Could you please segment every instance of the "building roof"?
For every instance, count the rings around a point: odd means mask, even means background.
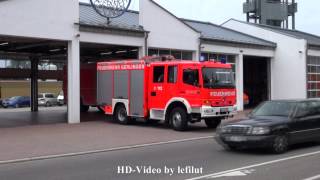
[[[320,46],[320,37],[309,33],[304,32],[297,30],[293,30],[277,28],[277,27],[266,26],[260,25],[266,28],[281,32],[285,34],[288,34],[294,36],[294,37],[307,40],[307,42],[309,45]]]
[[[106,28],[113,28],[127,30],[140,31],[144,31],[143,26],[142,28],[139,24],[139,12],[130,10],[126,11],[122,16],[116,18],[112,18],[110,19],[110,23],[107,22],[107,19],[101,16],[95,11],[91,5],[92,4],[84,3],[80,3],[80,17],[79,21],[80,25],[84,25],[91,26]]]
[[[293,37],[300,39],[304,39],[307,41],[308,45],[315,46],[320,46],[320,37],[316,35],[312,34],[297,30],[285,29],[277,27],[267,25],[259,24],[252,23],[238,20],[234,19],[231,19],[226,22],[232,20],[248,24],[253,25],[259,27],[277,32]]]
[[[235,43],[272,47],[276,47],[275,43],[271,42],[261,39],[239,32],[220,26],[211,23],[184,19],[176,17],[179,20],[185,24],[192,29],[200,33],[201,33],[201,37],[207,40],[222,41],[222,42]],[[145,31],[142,26],[139,25],[139,12],[130,10],[126,12],[121,16],[116,18],[112,18],[108,25],[106,18],[102,17],[94,11],[90,4],[84,3],[80,3],[80,25],[84,25],[100,27],[105,28],[114,28],[127,30],[140,31]],[[150,1],[157,5],[154,1]],[[175,16],[169,12],[171,15]]]
[[[276,44],[272,42],[257,38],[257,37],[252,36],[233,30],[208,22],[204,22],[198,21],[193,20],[183,19],[185,22],[196,29],[201,32],[202,38],[213,40],[224,41],[228,42],[248,44],[272,47],[276,47]]]

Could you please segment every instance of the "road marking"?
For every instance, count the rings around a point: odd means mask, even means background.
[[[191,138],[185,139],[168,141],[153,143],[144,144],[128,146],[125,146],[113,148],[104,149],[88,151],[79,152],[73,153],[69,153],[53,155],[41,156],[35,157],[31,157],[18,159],[10,160],[0,161],[0,165],[2,164],[17,163],[31,161],[42,160],[58,158],[66,157],[79,156],[84,155],[101,153],[114,151],[123,150],[134,149],[146,147],[162,145],[179,143],[191,141],[201,140],[206,139],[210,139],[216,137],[214,136],[207,136],[203,137]]]
[[[304,157],[313,156],[319,154],[320,154],[320,151],[315,151],[317,152],[314,152],[298,155],[285,158],[274,160],[266,162],[255,164],[247,166],[234,169],[224,171],[215,173],[202,176],[188,179],[186,180],[192,180],[205,179],[203,178],[209,179],[209,178],[225,174],[237,171],[240,171],[253,168],[257,168],[256,167],[268,165],[285,161],[296,159]]]
[[[225,177],[235,177],[246,176],[253,173],[255,170],[251,169],[253,170],[246,170],[238,171],[228,172],[228,173],[215,176],[211,176],[210,179],[213,179]]]
[[[318,175],[304,179],[305,180],[315,180],[320,179],[320,174]]]

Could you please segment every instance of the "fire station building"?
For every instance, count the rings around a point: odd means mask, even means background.
[[[0,59],[27,60],[31,62],[30,76],[23,77],[13,73],[11,78],[30,78],[31,82],[32,111],[37,111],[37,82],[44,75],[37,69],[37,64],[43,61],[62,62],[66,65],[68,72],[68,123],[80,123],[80,63],[102,60],[138,58],[147,55],[172,55],[178,59],[192,60],[196,61],[213,59],[233,65],[236,79],[237,93],[237,104],[239,111],[244,109],[244,95],[249,95],[249,106],[254,106],[263,101],[271,99],[304,98],[320,97],[320,37],[299,31],[285,30],[248,23],[232,19],[220,26],[212,23],[179,18],[153,0],[140,0],[139,12],[129,10],[121,16],[108,21],[97,14],[90,4],[80,3],[76,0],[67,1],[63,0],[31,0],[25,1],[12,0],[8,1],[0,1]],[[0,69],[0,80],[2,75]]]

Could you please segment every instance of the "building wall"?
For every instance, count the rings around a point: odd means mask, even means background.
[[[245,47],[236,47],[226,46],[211,44],[202,44],[201,48],[202,52],[210,52],[224,54],[229,54],[238,55],[241,53],[244,55],[254,56],[269,57],[274,57],[275,53],[275,51],[270,49],[257,49]]]
[[[134,36],[129,36],[110,34],[103,33],[85,32],[81,32],[80,41],[83,42],[94,43],[103,44],[118,45],[131,46],[140,47],[144,46],[144,37]]]
[[[148,40],[148,46],[151,48],[159,48],[168,49],[185,50],[194,51],[194,54],[198,51],[199,47],[199,40],[200,34],[192,29],[169,13],[164,10],[153,2],[149,0],[140,0],[140,11],[139,22],[145,29],[150,32]],[[196,60],[198,56],[194,55],[194,58]]]
[[[0,81],[0,99],[11,98],[9,97],[18,96],[30,96],[31,94],[31,88],[30,81]],[[62,89],[62,82],[49,82],[39,81],[38,86],[39,90],[39,93],[53,93],[56,95],[60,94],[59,93]]]
[[[74,37],[76,29],[75,23],[79,22],[79,4],[78,0],[32,0],[9,0],[7,1],[0,1],[0,22],[1,26],[0,31],[0,35],[20,36],[29,37],[33,37],[49,39],[66,40],[70,40]]]
[[[307,98],[306,69],[306,51],[307,41],[299,39],[276,32],[245,23],[234,20],[229,20],[231,21],[226,22],[223,26],[264,39],[270,41],[277,43],[277,47],[274,58],[272,58],[271,63],[271,99],[279,99],[302,98]]]

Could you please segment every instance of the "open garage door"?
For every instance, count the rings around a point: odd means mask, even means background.
[[[270,58],[260,57],[248,56],[244,56],[244,93],[248,96],[249,100],[248,104],[245,105],[245,108],[253,108],[258,105],[262,102],[268,100],[270,100],[271,95],[270,92],[270,84],[271,86],[270,79]]]
[[[63,69],[67,61],[67,42],[42,39],[38,39],[19,37],[0,36],[0,97],[1,101],[0,112],[0,127],[11,127],[38,124],[58,123],[67,122],[66,116],[67,110],[66,106],[58,106],[57,98],[62,89]],[[43,107],[37,108],[40,103]]]
[[[80,103],[81,117],[81,121],[104,120],[105,116],[103,110],[99,107],[95,106],[97,105],[97,79],[96,62],[104,62],[118,60],[135,60],[139,58],[139,47],[129,46],[124,46],[105,44],[88,43],[80,42],[80,62],[81,60],[80,69]],[[103,79],[104,81],[108,81],[108,79]],[[65,94],[68,90],[64,90]]]

